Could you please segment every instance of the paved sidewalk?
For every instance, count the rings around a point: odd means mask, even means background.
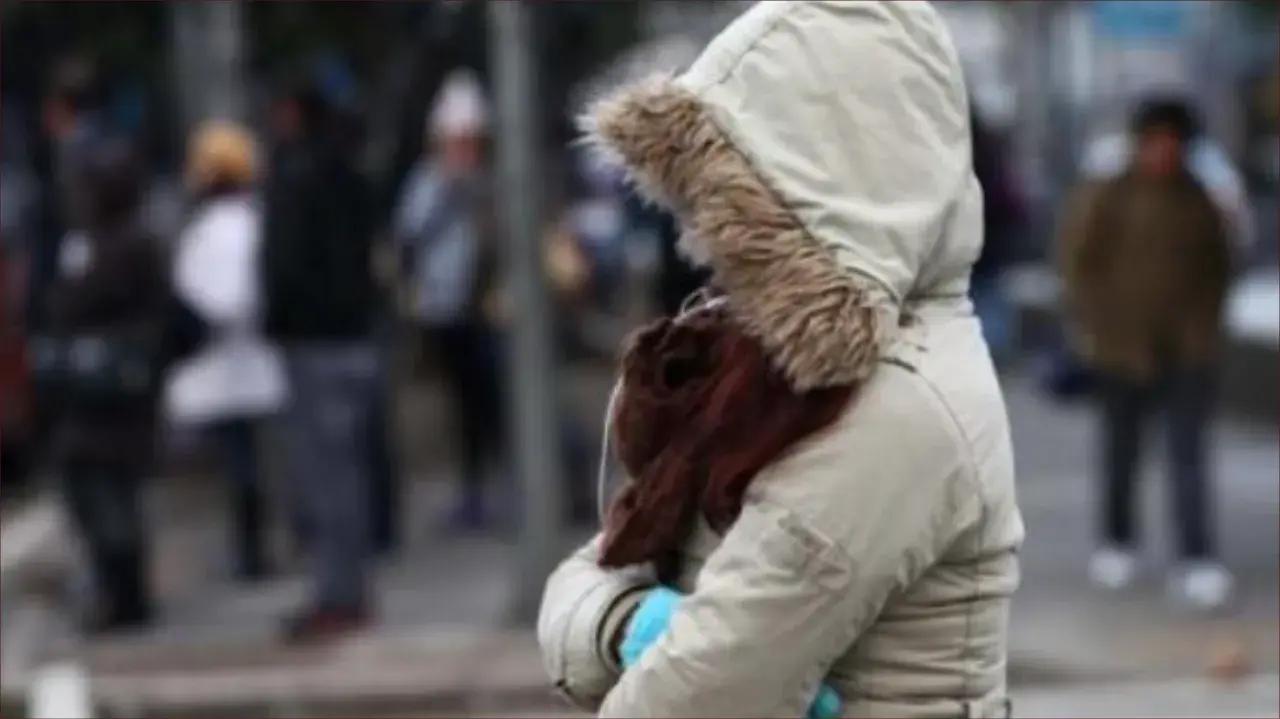
[[[503,630],[515,554],[509,542],[494,538],[443,539],[436,524],[448,497],[444,483],[421,476],[404,502],[409,537],[404,555],[380,567],[380,627],[366,636],[324,651],[288,650],[273,640],[278,619],[301,599],[304,586],[296,576],[246,587],[226,582],[220,558],[226,550],[217,486],[169,487],[157,495],[157,576],[164,612],[164,625],[140,637],[80,646],[55,608],[35,603],[6,570],[3,585],[0,684],[7,698],[23,696],[23,670],[62,654],[81,658],[97,676],[95,691],[130,714],[151,706],[151,715],[184,716],[227,714],[319,715],[321,705],[331,717],[377,712],[383,716],[507,715],[511,712],[543,712],[564,717],[552,701],[530,634]],[[1226,563],[1241,577],[1240,603],[1221,617],[1187,614],[1165,601],[1161,591],[1168,547],[1162,480],[1154,462],[1143,499],[1151,543],[1145,582],[1120,597],[1096,592],[1084,580],[1084,563],[1092,544],[1092,484],[1088,478],[1092,421],[1087,409],[1049,405],[1022,379],[1006,381],[1019,460],[1019,490],[1029,533],[1023,555],[1024,581],[1014,606],[1009,680],[1019,696],[1018,716],[1172,716],[1196,706],[1192,699],[1128,711],[1108,702],[1148,691],[1164,695],[1163,684],[1131,684],[1129,694],[1113,692],[1118,681],[1165,682],[1200,686],[1221,646],[1236,644],[1252,678],[1245,685],[1255,698],[1280,666],[1280,624],[1277,620],[1280,529],[1276,480],[1280,467],[1274,427],[1222,423],[1218,428],[1219,515]],[[588,387],[580,398],[588,413],[602,400]],[[1223,695],[1205,691],[1198,695],[1238,713]],[[73,545],[61,530],[51,544],[66,551]]]
[[[1061,689],[1015,692],[1014,697],[1014,714],[1021,719],[1049,719],[1067,717],[1082,719],[1162,718],[1213,719],[1274,719],[1280,716],[1280,676],[1267,675],[1236,683],[1218,683],[1200,680],[1180,680],[1160,682],[1114,684],[1093,684]]]

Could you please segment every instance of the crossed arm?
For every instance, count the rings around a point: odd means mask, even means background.
[[[958,465],[939,470],[937,447],[916,447],[921,451],[888,453],[871,446],[884,441],[881,432],[835,433],[805,447],[758,478],[742,514],[699,574],[697,585],[673,613],[668,630],[635,664],[621,671],[612,645],[627,616],[654,579],[646,567],[611,573],[595,565],[595,540],[567,560],[549,579],[538,631],[548,669],[563,692],[579,706],[598,710],[600,716],[752,716],[803,716],[826,674],[878,615],[891,593],[914,580],[930,566],[955,533],[978,521],[975,497],[958,490]]]

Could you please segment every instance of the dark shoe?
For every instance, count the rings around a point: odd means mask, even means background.
[[[110,634],[136,632],[150,627],[154,619],[154,614],[150,606],[142,603],[132,603],[128,605],[112,605],[106,602],[100,602],[91,608],[81,621],[81,629],[84,634],[91,636]]]
[[[290,643],[310,643],[330,641],[361,631],[371,623],[371,615],[365,607],[357,608],[310,608],[286,620],[284,628],[284,640]]]
[[[379,520],[375,522],[373,534],[373,550],[378,557],[388,557],[393,555],[398,551],[400,544],[400,538],[399,533],[391,523]]]
[[[274,573],[262,558],[241,558],[235,567],[233,574],[236,581],[246,583],[262,582],[272,578]]]
[[[95,604],[89,610],[82,623],[83,630],[90,634],[137,630],[149,626],[152,622],[154,613],[150,594],[147,584],[147,564],[145,554],[140,551],[125,551],[114,554],[108,554],[98,559],[98,578]]]

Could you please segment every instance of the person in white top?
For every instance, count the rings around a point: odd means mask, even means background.
[[[243,579],[258,579],[268,574],[264,542],[264,488],[259,475],[258,426],[261,420],[281,410],[287,398],[287,386],[279,352],[261,333],[259,275],[260,213],[250,193],[256,174],[257,161],[253,138],[234,124],[216,123],[200,128],[191,139],[188,152],[187,185],[199,199],[195,213],[178,240],[173,269],[174,291],[208,327],[206,345],[174,369],[167,388],[166,406],[170,420],[207,431],[219,449],[231,487],[236,574]]]

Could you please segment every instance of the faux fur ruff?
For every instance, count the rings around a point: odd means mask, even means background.
[[[626,167],[642,195],[675,211],[682,223],[685,240],[712,270],[714,285],[725,293],[746,333],[760,342],[774,364],[796,391],[852,384],[869,377],[878,359],[882,333],[867,280],[840,266],[730,140],[698,98],[667,76],[630,86],[596,104],[583,123],[590,142],[608,158]]]

